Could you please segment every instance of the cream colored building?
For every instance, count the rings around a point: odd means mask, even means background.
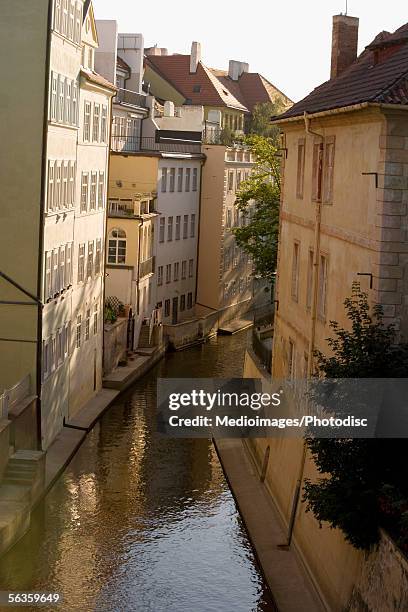
[[[405,68],[408,57],[408,39],[406,26],[392,35],[381,33],[356,61],[358,22],[357,18],[341,15],[333,18],[333,55],[331,80],[315,90],[276,121],[283,134],[283,179],[277,283],[272,372],[273,378],[304,378],[315,372],[314,350],[328,353],[327,339],[331,334],[329,321],[334,320],[347,327],[343,302],[350,294],[353,281],[358,281],[372,303],[383,305],[386,322],[393,322],[406,340],[408,329],[407,305],[408,301],[407,263],[408,125]],[[261,466],[268,446],[270,451],[266,481],[289,535],[291,516],[295,510],[292,540],[312,577],[328,609],[336,611],[347,609],[363,571],[365,556],[346,542],[341,531],[319,524],[301,501],[296,505],[297,484],[307,478],[314,480],[319,476],[310,455],[303,456],[303,440],[253,440],[253,450]],[[255,360],[247,355],[245,376],[260,376]]]
[[[236,192],[241,182],[249,176],[254,163],[250,151],[241,146],[230,147],[204,144],[202,149],[207,158],[203,170],[200,219],[197,291],[197,312],[206,313],[219,310],[223,320],[244,314],[250,308],[253,294],[253,266],[248,256],[237,247],[231,229],[245,222],[245,218],[239,214],[235,205]]]
[[[5,360],[1,384],[7,388],[29,373],[31,380],[31,392],[38,396],[38,445],[47,448],[63,426],[63,421],[83,406],[101,386],[101,365],[102,335],[99,321],[104,282],[103,277],[108,138],[110,119],[110,101],[116,88],[93,71],[94,52],[98,43],[91,2],[53,0],[48,22],[41,10],[41,3],[24,2],[20,10],[18,1],[7,6],[7,17],[2,23],[2,41],[7,40],[10,30],[18,40],[17,32],[25,32],[20,53],[13,54],[13,73],[29,73],[28,82],[35,74],[36,84],[30,89],[30,104],[23,115],[19,114],[19,128],[15,127],[14,140],[18,142],[18,134],[24,135],[24,143],[13,156],[21,173],[20,177],[1,164],[6,173],[2,178],[3,196],[10,192],[6,224],[2,223],[2,247],[8,245],[6,233],[13,236],[14,247],[22,255],[10,259],[10,248],[1,257],[6,273],[34,294],[42,305],[39,317],[13,306],[1,324],[6,326],[1,336],[28,339],[29,343],[10,342],[0,352]],[[13,101],[3,112],[1,123],[5,139],[10,140],[6,129],[14,124],[14,113],[18,114],[21,93],[10,87],[8,94]],[[32,21],[31,26],[22,28],[21,15],[27,15]],[[37,187],[33,189],[31,181],[36,172]],[[88,179],[85,205],[85,175]],[[37,339],[37,353],[31,345]],[[10,66],[10,56],[3,64]],[[22,150],[27,151],[27,161],[22,154]],[[30,208],[23,215],[24,205]]]

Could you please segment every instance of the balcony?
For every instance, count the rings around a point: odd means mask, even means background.
[[[117,152],[121,152],[125,153],[130,152],[153,151],[175,153],[201,153],[201,142],[185,141],[176,142],[158,141],[153,137],[146,137],[122,135],[112,135],[111,140],[111,150]]]
[[[147,96],[130,90],[119,88],[117,93],[114,99],[114,103],[119,103],[143,108],[147,108],[146,99],[147,101]]]
[[[125,218],[129,218],[137,216],[134,211],[134,204],[132,200],[119,201],[118,200],[114,201],[108,201],[108,216],[116,218],[117,217]]]
[[[154,273],[155,267],[155,257],[151,257],[151,258],[139,263],[139,279],[144,277],[150,274]]]

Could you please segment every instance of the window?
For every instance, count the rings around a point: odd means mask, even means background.
[[[230,208],[226,208],[226,228],[228,228],[228,229],[232,227],[232,209]]]
[[[94,244],[93,240],[92,240],[88,242],[88,256],[86,264],[86,278],[92,278],[93,276],[93,268]]]
[[[164,217],[162,217],[161,219],[160,217],[159,234],[159,242],[162,243],[164,242],[165,236],[165,223],[166,221]]]
[[[97,183],[97,172],[91,172],[91,176],[90,197],[90,210],[94,210],[96,209],[96,205]]]
[[[67,163],[63,162],[61,163],[62,175],[62,187],[61,206],[63,207],[67,207],[68,199],[68,167]]]
[[[61,11],[61,0],[55,0],[54,11],[54,29],[58,31],[60,31],[61,27],[61,16],[62,18]]]
[[[188,192],[190,191],[191,170],[191,169],[192,168],[186,168],[185,183],[185,191]]]
[[[183,239],[187,239],[188,237],[188,215],[184,215],[183,222]]]
[[[43,340],[42,347],[43,347],[42,354],[42,380],[44,381],[48,378],[49,370],[49,346],[48,342],[44,341]]]
[[[182,192],[183,186],[183,168],[178,168],[178,177],[177,188],[178,192]]]
[[[318,316],[324,319],[326,315],[327,289],[328,261],[326,256],[322,255],[320,256],[319,271],[318,298]]]
[[[193,170],[193,174],[192,191],[195,192],[196,192],[198,187],[198,170],[199,169],[195,168]]]
[[[93,125],[93,140],[94,142],[98,142],[100,137],[100,105],[98,104],[94,104]]]
[[[291,291],[291,295],[294,300],[298,301],[299,272],[299,243],[295,242],[293,246],[292,269]]]
[[[59,209],[61,201],[61,171],[62,173],[61,164],[57,162],[55,164],[55,182],[54,201],[54,205],[53,210],[58,209]]]
[[[80,348],[81,344],[81,334],[82,320],[82,316],[80,315],[77,316],[76,325],[76,348]]]
[[[166,317],[170,316],[170,299],[166,299],[165,301],[164,316]]]
[[[51,121],[57,121],[58,115],[57,117],[58,107],[58,97],[57,99],[58,91],[58,75],[52,72],[51,77],[51,100],[50,117]]]
[[[63,2],[62,23],[61,32],[63,35],[68,37],[68,0],[62,0]]]
[[[297,173],[296,194],[297,198],[302,199],[304,190],[304,177],[305,155],[305,139],[303,138],[298,140],[298,146],[297,169]]]
[[[89,102],[85,102],[84,107],[84,120],[83,135],[83,139],[86,143],[90,141],[90,137],[91,115],[91,103]]]
[[[195,223],[196,215],[194,214],[191,215],[190,232],[190,237],[193,238],[195,237]]]
[[[60,292],[59,275],[59,249],[54,249],[52,253],[52,291],[54,298]]]
[[[169,216],[168,218],[167,225],[167,241],[172,241],[173,239],[173,216]]]
[[[193,305],[192,294],[190,291],[187,295],[187,309],[191,309]]]
[[[158,276],[157,285],[160,286],[163,284],[163,266],[158,266]]]
[[[174,192],[175,188],[175,168],[170,168],[170,175],[169,190],[170,192]]]
[[[161,190],[162,192],[166,192],[167,190],[167,168],[162,168],[161,183]]]
[[[181,216],[176,216],[175,234],[175,238],[176,240],[180,240],[181,230]]]
[[[102,108],[101,123],[101,141],[104,143],[108,142],[107,141],[107,106],[103,104]]]
[[[98,187],[98,208],[103,210],[104,206],[104,174],[103,172],[99,172]]]
[[[233,171],[229,171],[228,180],[228,191],[233,191],[234,183],[234,176]]]
[[[295,378],[295,346],[294,342],[290,339],[289,340],[288,362],[288,378],[292,380]]]
[[[57,117],[58,122],[63,122],[64,120],[64,111],[65,89],[65,81],[64,77],[60,76],[58,78],[58,119]]]
[[[94,305],[93,324],[93,334],[96,335],[97,335],[98,331],[98,304],[96,304]]]
[[[72,251],[73,247],[72,243],[70,243],[65,246],[66,253],[65,256],[65,266],[66,286],[68,287],[72,285]]]
[[[126,233],[122,230],[118,228],[113,228],[109,234],[108,247],[108,263],[117,264],[125,264],[126,260]]]
[[[101,273],[101,269],[102,249],[102,243],[101,239],[97,239],[96,241],[95,262],[95,274],[96,276],[100,274]]]
[[[67,79],[66,78],[65,89],[65,94],[66,92],[65,101],[65,123],[70,124],[71,124],[71,117],[72,107],[71,103],[72,95],[72,82]]]
[[[334,164],[335,142],[335,137],[333,136],[325,139],[324,163],[323,182],[323,202],[327,204],[332,203],[333,199],[333,186]]]
[[[307,309],[311,309],[312,297],[313,278],[314,262],[314,254],[313,250],[309,250],[308,262],[307,279],[306,305]]]
[[[179,262],[175,262],[174,265],[174,270],[173,279],[174,281],[178,281],[179,279]]]
[[[182,261],[181,273],[181,277],[182,279],[186,279],[187,265],[187,261],[185,260]]]
[[[237,191],[240,187],[241,181],[242,180],[241,177],[241,171],[237,171]]]
[[[59,291],[63,291],[67,284],[66,282],[66,278],[65,274],[66,272],[65,261],[66,250],[65,252],[65,245],[59,248]]]
[[[81,193],[80,208],[80,212],[83,213],[87,211],[88,205],[88,201],[89,179],[89,174],[84,172],[82,173],[81,184]]]
[[[185,309],[186,303],[185,294],[184,294],[180,296],[180,311],[184,311]]]
[[[193,270],[194,266],[193,259],[190,259],[189,262],[189,277],[192,278],[193,276]]]
[[[76,10],[75,29],[74,41],[76,44],[80,44],[81,40],[82,18],[83,9],[82,4],[77,2],[76,6]]]
[[[323,152],[323,142],[315,142],[313,146],[313,165],[312,188],[312,197],[313,201],[321,201],[322,191],[322,174]]]
[[[67,204],[69,207],[73,207],[75,203],[75,184],[76,166],[75,162],[71,161],[68,166],[68,178],[69,182],[68,189],[68,200]]]
[[[167,284],[171,282],[171,264],[167,264],[166,267],[166,282]]]
[[[195,84],[193,87],[193,92],[196,93],[200,93],[201,91],[201,85],[199,84]]]
[[[54,206],[54,162],[49,160],[48,165],[48,179],[47,202],[47,210],[53,210]]]
[[[78,282],[82,282],[84,281],[85,269],[85,244],[81,244],[79,245],[78,254]]]
[[[78,121],[78,85],[76,81],[73,82],[72,93],[72,108],[71,121],[73,125],[77,125]]]
[[[85,341],[89,340],[90,334],[90,323],[91,313],[90,309],[87,309],[86,313],[85,326],[84,335],[84,339]]]
[[[46,301],[53,297],[52,286],[52,252],[45,252],[45,264],[44,287],[44,300]]]

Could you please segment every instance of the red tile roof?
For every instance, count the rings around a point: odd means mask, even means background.
[[[381,32],[356,60],[353,64],[349,67],[338,77],[322,84],[285,113],[276,118],[276,121],[301,115],[305,112],[313,113],[350,106],[365,102],[399,104],[408,104],[408,23],[392,34]]]
[[[86,69],[81,67],[81,73],[86,79],[99,85],[103,87],[111,90],[115,92],[117,91],[117,87],[109,81],[97,73]]]
[[[227,72],[215,69],[211,69],[212,73],[232,92],[234,96],[252,112],[256,104],[262,103],[273,102],[277,96],[283,97],[285,104],[289,105],[293,102],[277,88],[260,74],[256,73],[244,72],[236,82],[229,77]]]
[[[121,68],[121,69],[129,72],[129,73],[131,72],[131,68],[130,67],[120,56],[117,56],[117,67]]]
[[[190,55],[170,55],[166,56],[148,56],[147,60],[151,67],[158,70],[164,77],[178,89],[187,100],[191,100],[191,104],[195,105],[216,106],[225,106],[246,112],[248,112],[247,107],[234,96],[233,92],[228,89],[202,62],[199,62],[196,73],[190,73]],[[200,91],[194,91],[194,86],[200,86]]]

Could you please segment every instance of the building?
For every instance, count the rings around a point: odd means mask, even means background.
[[[61,429],[64,421],[83,406],[101,386],[102,325],[100,321],[104,283],[103,269],[105,233],[105,211],[110,113],[110,101],[116,87],[96,74],[92,66],[98,41],[91,1],[52,2],[6,2],[1,29],[3,67],[5,75],[10,69],[9,103],[2,111],[1,130],[4,140],[10,143],[9,156],[20,163],[16,166],[3,157],[1,165],[4,221],[1,225],[1,267],[15,285],[1,285],[2,300],[14,302],[2,312],[0,337],[4,338],[1,349],[2,370],[0,388],[9,388],[29,376],[31,395],[37,396],[36,426],[38,447],[46,449]],[[26,83],[30,88],[30,103],[22,110],[21,94],[14,74],[27,75]],[[24,301],[24,296],[16,284],[31,295],[31,306],[16,306],[15,301]],[[20,39],[19,52],[11,55],[6,50]],[[20,257],[10,257],[16,250]],[[25,26],[20,19],[27,19]]]
[[[109,192],[108,233],[108,262],[107,297],[120,300],[129,305],[137,316],[134,343],[137,347],[142,322],[151,317],[153,312],[161,312],[159,319],[166,323],[176,323],[193,315],[195,302],[199,211],[202,157],[201,142],[204,122],[202,106],[176,109],[171,101],[161,104],[142,90],[143,38],[141,34],[118,34],[115,22],[101,22],[101,28],[104,33],[104,42],[97,54],[97,64],[101,72],[115,66],[114,80],[121,86],[113,103],[113,126],[111,144],[111,166]]]
[[[249,64],[230,59],[228,71],[209,68],[202,62],[201,44],[193,41],[189,55],[177,54],[169,54],[167,49],[154,48],[146,49],[144,81],[150,92],[159,99],[172,100],[176,105],[202,105],[205,109],[205,120],[211,119],[211,115],[215,110],[221,114],[221,126],[239,134],[246,130],[254,107],[258,104],[280,100],[286,108],[292,104],[291,100],[264,77],[258,73],[249,73]]]
[[[343,303],[350,294],[353,281],[359,281],[372,304],[382,304],[387,322],[394,322],[405,340],[408,332],[407,305],[408,301],[407,262],[408,125],[407,102],[408,24],[393,33],[381,32],[357,58],[358,18],[338,14],[333,20],[331,78],[275,121],[282,131],[284,157],[277,286],[272,371],[273,378],[303,378],[314,373],[314,349],[328,353],[326,338],[331,335],[330,319],[347,328]],[[351,601],[359,596],[357,589],[366,558],[344,540],[342,532],[319,524],[301,501],[297,504],[296,491],[305,478],[313,480],[318,477],[312,458],[304,452],[303,440],[253,440],[253,450],[260,464],[268,451],[269,459],[266,482],[293,542],[319,589],[328,609],[348,609]],[[247,358],[246,376],[255,376],[257,370],[255,361]]]
[[[245,222],[246,218],[240,214],[235,206],[236,192],[242,181],[248,178],[254,163],[250,151],[239,145],[229,147],[215,144],[203,144],[203,151],[207,158],[203,170],[200,222],[198,284],[197,293],[197,306],[201,313],[219,310],[220,320],[227,320],[245,313],[251,307],[253,295],[253,266],[248,256],[236,246],[231,229]]]

